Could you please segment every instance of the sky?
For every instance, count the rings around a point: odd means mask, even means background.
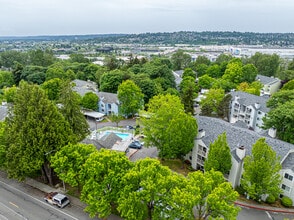
[[[67,35],[106,34],[121,33],[132,34],[151,32],[202,31],[229,31],[252,32],[289,32],[294,33],[294,0],[0,0],[0,36],[25,36],[48,35]]]

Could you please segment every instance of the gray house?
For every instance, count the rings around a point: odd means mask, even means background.
[[[263,87],[260,92],[261,97],[262,96],[266,95],[271,96],[271,95],[279,90],[281,86],[281,80],[277,78],[264,76],[262,75],[257,75],[256,78],[257,81],[260,81],[263,86]]]
[[[208,154],[210,144],[214,142],[221,133],[226,132],[227,140],[231,150],[232,162],[232,166],[227,180],[230,181],[233,187],[240,185],[240,181],[243,170],[243,160],[246,155],[250,155],[252,151],[252,147],[258,139],[264,137],[267,143],[277,154],[281,158],[282,169],[280,173],[283,178],[282,181],[281,187],[283,191],[282,195],[289,196],[294,202],[294,145],[268,136],[263,136],[249,129],[237,127],[230,123],[224,121],[220,119],[201,116],[197,116],[198,125],[200,130],[196,139],[194,147],[185,157],[185,159],[190,161],[193,169],[200,170],[204,170],[204,162]]]

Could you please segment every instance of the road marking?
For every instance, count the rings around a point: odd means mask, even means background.
[[[273,217],[268,213],[270,212],[266,211],[265,212],[271,220],[273,220]]]
[[[14,213],[18,216],[23,219],[28,220],[27,218],[15,211],[1,202],[1,205],[12,212],[13,213]]]
[[[43,202],[36,198],[16,188],[2,181],[0,181],[0,183],[1,183],[7,187],[19,192],[20,193],[21,193],[29,197],[34,200],[42,203],[42,204],[47,206],[53,209],[54,209],[59,212],[75,220],[79,220],[80,219],[76,218],[75,217],[60,210],[60,209],[53,206],[45,202]]]
[[[1,220],[4,218],[6,219],[4,220],[10,220],[4,216],[5,215],[0,214]]]
[[[11,202],[9,202],[10,204],[18,208],[19,208],[17,205]]]

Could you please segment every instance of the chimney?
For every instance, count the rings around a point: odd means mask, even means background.
[[[241,146],[236,148],[236,153],[238,157],[239,157],[242,161],[245,156],[246,151],[244,146]]]
[[[268,130],[268,135],[273,138],[276,138],[276,128],[273,127]]]
[[[205,135],[205,131],[202,129],[198,130],[197,140],[198,139],[200,139],[204,137]]]
[[[256,109],[260,109],[260,103],[256,102],[254,105]]]

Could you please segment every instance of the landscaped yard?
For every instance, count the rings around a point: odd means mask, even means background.
[[[161,164],[165,166],[169,166],[168,167],[175,172],[182,174],[182,175],[187,176],[188,173],[191,172],[191,166],[188,164],[187,164],[181,160],[177,159],[171,159],[169,160],[161,160]]]

